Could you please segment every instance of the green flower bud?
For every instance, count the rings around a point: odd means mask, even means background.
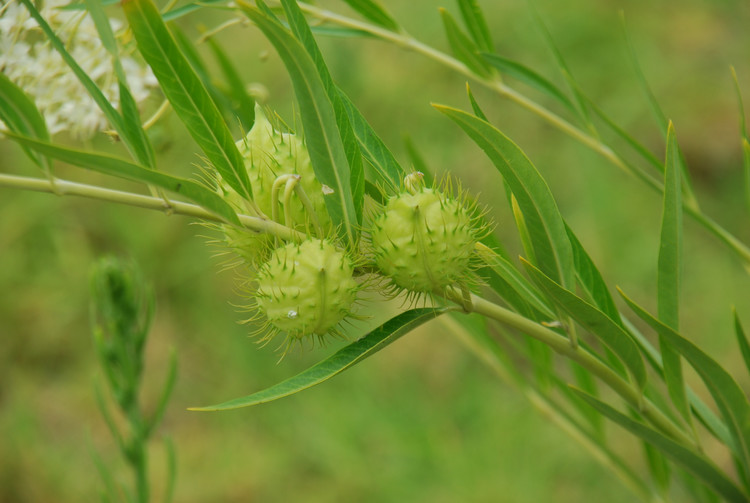
[[[359,287],[353,278],[354,264],[349,257],[326,240],[308,239],[300,244],[290,243],[273,251],[268,261],[259,268],[256,279],[257,288],[254,294],[259,313],[266,318],[272,333],[264,338],[269,338],[279,331],[287,332],[289,342],[310,335],[322,336],[328,333],[336,333],[335,326],[351,312]]]
[[[435,188],[426,188],[412,178],[407,177],[407,191],[394,196],[389,199],[383,212],[376,217],[372,225],[371,242],[376,265],[384,275],[388,277],[397,288],[417,293],[429,293],[442,290],[453,284],[463,282],[468,278],[473,251],[481,230],[477,225],[473,206],[464,204],[461,200],[446,194]]]

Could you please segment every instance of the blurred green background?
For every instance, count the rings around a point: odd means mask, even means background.
[[[238,324],[236,281],[202,236],[209,232],[186,218],[98,202],[0,189],[0,502],[94,501],[102,485],[91,456],[95,449],[121,478],[128,477],[94,402],[93,383],[100,377],[88,324],[88,269],[98,257],[110,253],[138,262],[157,290],[157,314],[147,350],[145,405],[153,406],[165,374],[170,348],[178,350],[179,373],[175,394],[160,432],[174,438],[178,454],[177,501],[539,502],[632,501],[634,496],[580,447],[477,361],[439,322],[433,322],[341,376],[308,391],[271,404],[225,413],[195,413],[185,409],[244,395],[292,375],[336,350],[337,344],[307,352],[294,352],[278,364],[272,348],[259,349],[247,336],[248,328]],[[746,100],[750,100],[750,4],[740,1],[544,1],[536,4],[583,89],[640,140],[662,156],[662,141],[626,56],[617,10],[623,9],[643,67],[667,116],[674,120],[704,210],[746,242],[750,240],[747,209],[743,203],[737,108],[727,65],[735,64]],[[452,172],[491,209],[500,237],[514,256],[521,251],[499,178],[481,152],[453,124],[429,106],[433,102],[468,108],[464,78],[422,57],[374,40],[319,39],[332,73],[400,160],[408,163],[402,137],[408,133],[435,172]],[[523,110],[473,84],[475,95],[492,121],[521,145],[549,182],[562,211],[612,286],[616,284],[649,307],[654,307],[661,197]],[[749,382],[733,339],[730,304],[750,323],[749,275],[705,230],[686,218],[683,331],[728,366],[744,386]],[[523,1],[482,1],[498,52],[521,61],[563,85],[550,54]],[[220,35],[248,83],[260,82],[270,91],[269,105],[289,119],[293,106],[290,82],[274,50],[253,27],[233,27]],[[447,51],[437,6],[459,13],[453,1],[383,1],[411,34]],[[173,114],[152,132],[163,170],[187,176],[200,163],[197,150]],[[19,149],[7,141],[0,143],[0,171],[35,176]],[[160,494],[166,461],[161,443],[153,444],[151,472],[156,495]],[[121,187],[120,182],[60,166],[61,176]],[[219,24],[223,15],[213,12],[187,19],[183,26],[192,37],[198,33],[192,23]],[[611,438],[635,459],[640,455],[628,436],[612,426]],[[118,147],[98,139],[90,147],[116,151]],[[546,104],[544,97],[519,84],[518,88]],[[349,13],[342,1],[322,4]],[[389,313],[382,310],[369,323],[381,322]]]

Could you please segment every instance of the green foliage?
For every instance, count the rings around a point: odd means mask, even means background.
[[[568,88],[566,92],[525,62],[522,50],[507,57],[495,53],[495,42],[506,35],[490,28],[478,0],[458,0],[459,21],[441,7],[438,17],[452,54],[446,54],[411,36],[390,12],[374,0],[345,0],[366,22],[292,0],[231,6],[212,1],[189,3],[160,12],[152,0],[126,0],[121,5],[138,53],[151,67],[167,102],[210,164],[200,181],[161,172],[164,129],[172,133],[162,110],[144,125],[121,61],[123,34],[114,32],[104,8],[115,3],[89,0],[67,6],[64,11],[85,10],[93,19],[119,90],[118,111],[29,0],[22,0],[48,40],[95,101],[134,161],[110,154],[96,141],[82,150],[50,137],[36,102],[8,77],[0,75],[0,117],[10,131],[2,133],[44,170],[50,181],[0,174],[0,186],[80,195],[211,218],[237,249],[250,242],[264,246],[254,261],[235,248],[227,264],[239,270],[239,291],[254,300],[263,318],[295,340],[333,333],[357,338],[287,379],[288,367],[268,371],[278,383],[246,396],[194,410],[228,410],[275,401],[327,381],[346,370],[349,379],[358,379],[354,366],[434,318],[496,374],[588,450],[643,500],[746,501],[750,484],[750,405],[739,378],[698,339],[681,333],[695,320],[682,302],[690,259],[683,249],[687,218],[695,220],[746,265],[750,263],[750,247],[702,211],[690,180],[686,154],[679,149],[674,130],[627,41],[638,77],[665,140],[665,162],[632,132],[585,93],[561,44],[555,41],[533,6],[531,13]],[[453,121],[488,159],[469,151],[439,160],[468,176],[468,184],[485,183],[491,198],[504,189],[508,205],[490,204],[491,216],[460,214],[451,198],[419,198],[405,217],[381,232],[393,199],[417,177],[433,178],[435,159],[445,152],[437,139],[421,152],[409,136],[405,151],[416,174],[404,168],[377,113],[362,109],[341,67],[370,71],[365,82],[372,90],[389,85],[388,75],[377,75],[378,62],[331,58],[319,35],[346,37],[347,52],[364,36],[413,50],[480,85],[465,88],[473,114],[443,105],[432,106]],[[557,161],[557,153],[527,155],[520,147],[560,148],[543,128],[536,143],[514,129],[512,119],[503,115],[502,131],[489,121],[498,114],[490,95],[511,100],[660,195],[662,204],[658,257],[632,277],[656,275],[656,317],[623,295],[624,301],[653,332],[645,334],[621,312],[609,291],[614,268],[583,229],[569,200],[555,197],[561,180],[572,173],[606,194],[620,190],[597,185],[590,172]],[[149,415],[140,408],[145,342],[154,308],[136,273],[111,259],[98,266],[93,278],[93,317],[99,359],[121,419],[114,417],[100,388],[95,399],[125,460],[135,473],[136,489],[125,497],[142,503],[149,499],[146,442],[163,418],[176,380],[176,358],[171,355],[166,380]],[[289,129],[281,118],[271,146],[242,150],[228,123],[250,132],[258,123],[246,78],[266,78],[255,66],[240,64],[233,47],[221,44],[222,30],[249,23],[255,26],[248,40],[262,36],[272,46],[291,81],[300,123]],[[51,159],[169,192],[194,204],[84,184],[51,177]],[[310,199],[321,199],[337,235],[320,254],[306,247],[309,237],[324,237],[319,208]],[[746,196],[750,193],[750,153],[739,81],[735,73]],[[219,28],[200,29],[214,58],[206,60],[190,31],[173,24],[194,22],[196,12]],[[527,85],[576,120],[570,122],[511,86],[506,76]],[[94,459],[105,486],[105,499],[116,500],[121,491],[104,458]],[[623,441],[607,429],[613,423],[643,444],[643,459],[623,452]],[[217,351],[229,345],[216,320],[201,330],[213,336],[199,348]],[[340,327],[339,321],[351,319],[355,297],[363,312],[389,321]],[[167,442],[165,492],[169,501],[174,490],[175,448]],[[291,133],[309,153],[312,174],[298,169]],[[736,312],[733,329],[747,368],[750,348]],[[433,268],[451,249],[460,250],[460,267]],[[418,394],[403,381],[388,389],[389,400]],[[394,130],[402,120],[391,112],[405,105],[380,100]],[[707,405],[693,389],[696,374],[714,401]],[[395,285],[406,294],[401,307],[386,303]],[[262,185],[251,171],[262,158],[269,170]],[[200,296],[199,288],[186,279],[174,291]],[[264,367],[240,362],[246,378],[256,378]],[[486,432],[493,426],[476,425],[473,410],[467,414],[468,429]],[[497,232],[485,237],[479,232],[499,214]],[[627,212],[653,220],[648,210],[631,203]],[[422,236],[430,234],[432,255],[421,253]],[[422,135],[434,134],[427,123],[409,125]],[[599,209],[610,226],[614,226],[613,211]],[[200,357],[201,372],[210,372],[209,358]],[[300,187],[318,183],[312,198]],[[212,397],[221,384],[211,382],[206,396]],[[546,174],[549,163],[566,175]],[[495,167],[484,179],[482,161]],[[338,402],[360,399],[352,390]],[[518,262],[507,250],[524,250]],[[725,459],[733,460],[737,473],[727,469]],[[263,44],[241,45],[252,53]],[[682,359],[696,372],[683,372]],[[292,217],[291,198],[300,203]],[[305,307],[302,326],[294,322]],[[259,190],[270,196],[261,205]],[[422,270],[425,279],[409,282]],[[419,220],[429,210],[436,218]],[[631,237],[647,234],[637,227]]]

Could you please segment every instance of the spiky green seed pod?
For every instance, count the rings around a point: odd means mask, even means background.
[[[383,212],[374,219],[371,232],[371,242],[376,264],[382,273],[389,278],[396,287],[417,293],[428,293],[440,291],[453,284],[464,282],[469,277],[471,256],[482,228],[477,228],[474,208],[458,199],[446,194],[435,188],[427,188],[418,183],[406,183],[407,191],[394,196],[389,199]]]
[[[299,175],[298,183],[308,197],[314,212],[323,228],[327,230],[330,226],[330,220],[324,200],[325,189],[315,176],[307,148],[302,139],[297,135],[276,130],[258,107],[253,127],[244,139],[236,143],[244,159],[251,185],[255,203],[266,216],[270,217],[274,214],[272,193],[274,185],[281,175]],[[304,232],[313,219],[298,196],[294,195],[286,202],[283,197],[284,185],[276,187],[281,193],[278,198],[278,215],[291,214],[291,227]]]
[[[267,338],[279,331],[287,332],[290,341],[310,335],[322,336],[328,333],[336,333],[335,326],[350,313],[359,288],[357,282],[353,279],[354,265],[351,259],[327,240],[309,239],[300,244],[290,243],[274,250],[266,263],[259,268],[256,279],[257,288],[254,294],[259,312],[268,320],[271,331]]]
[[[316,179],[307,149],[302,139],[294,134],[280,132],[273,127],[260,108],[256,107],[255,122],[247,136],[236,143],[242,155],[251,185],[254,207],[225,184],[220,184],[224,197],[241,212],[273,219],[298,231],[322,238],[327,236],[331,229],[331,221],[325,205],[325,187]],[[254,266],[263,262],[268,256],[273,240],[271,236],[224,226],[225,241],[246,263]]]

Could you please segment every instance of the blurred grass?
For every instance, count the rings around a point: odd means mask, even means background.
[[[106,252],[136,259],[153,283],[158,295],[157,314],[147,353],[146,382],[162,383],[170,346],[178,350],[180,369],[176,391],[161,431],[174,437],[178,452],[177,501],[533,502],[632,501],[630,493],[573,441],[538,414],[520,395],[505,387],[435,323],[401,341],[346,374],[300,395],[251,409],[212,414],[189,413],[184,409],[246,394],[291,375],[331,352],[336,346],[290,355],[278,365],[271,349],[258,349],[235,321],[241,317],[230,303],[239,303],[232,274],[219,272],[220,261],[199,235],[208,232],[187,219],[91,201],[0,189],[0,435],[0,502],[92,501],[101,486],[90,453],[95,449],[126,478],[93,400],[93,383],[98,373],[88,326],[88,267]],[[727,64],[735,64],[747,101],[750,97],[749,8],[746,2],[693,2],[629,2],[626,13],[631,35],[653,89],[676,128],[705,210],[747,242],[750,234],[740,192],[741,176],[736,110]],[[609,281],[653,308],[660,206],[660,197],[521,110],[475,85],[472,89],[491,120],[521,145],[547,178],[563,212]],[[406,160],[401,135],[409,133],[435,171],[452,171],[486,203],[505,200],[498,177],[482,153],[428,105],[431,101],[468,108],[462,78],[429,61],[374,40],[320,39],[333,74],[400,159]],[[625,56],[615,2],[545,0],[537,5],[582,87],[636,137],[661,153],[661,141]],[[733,340],[729,304],[750,324],[749,275],[702,229],[687,219],[683,320],[686,333],[723,361],[744,385],[749,384]],[[497,48],[561,83],[549,55],[522,2],[483,2]],[[270,45],[252,28],[235,28],[220,35],[248,82],[261,82],[270,90],[270,105],[289,118],[292,108],[290,83]],[[171,116],[153,132],[162,169],[187,175],[201,162],[179,123]],[[435,2],[384,2],[412,34],[446,50]],[[16,147],[0,143],[1,171],[36,175]],[[512,253],[520,250],[506,207],[492,207],[499,233]],[[165,464],[162,448],[154,445],[152,469],[157,492]],[[96,183],[112,183],[106,178],[61,168],[61,173]],[[157,383],[143,397],[146,404],[154,404]],[[625,449],[629,439],[612,427]],[[200,16],[209,27],[219,17]],[[96,148],[119,149],[97,140]],[[344,11],[341,2],[323,3]]]

